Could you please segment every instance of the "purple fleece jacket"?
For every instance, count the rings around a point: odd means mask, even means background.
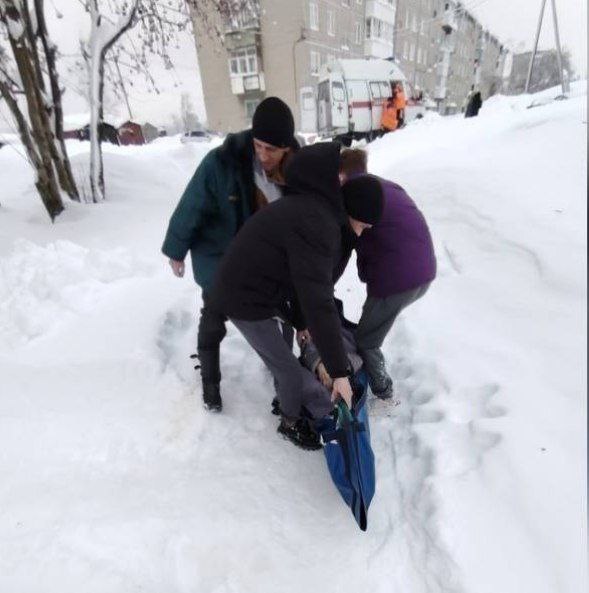
[[[359,278],[366,283],[368,296],[378,298],[384,298],[416,288],[433,280],[436,275],[436,260],[431,237],[427,224],[421,212],[401,186],[387,180],[380,179],[383,188],[384,200],[383,216],[379,223],[364,231],[357,241],[357,262]]]

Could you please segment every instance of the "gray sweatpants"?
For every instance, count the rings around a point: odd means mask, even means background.
[[[398,315],[403,309],[423,296],[428,290],[430,282],[414,289],[385,298],[368,297],[364,304],[361,317],[354,333],[357,346],[364,363],[372,393],[382,392],[388,389],[392,384],[392,380],[386,370],[385,360],[381,348],[385,338],[391,329]]]
[[[283,336],[278,322],[274,319],[269,319],[258,321],[248,321],[231,319],[232,322],[262,359],[264,363],[273,375],[282,413],[289,418],[299,418],[301,406],[305,407],[314,418],[321,418],[330,412],[333,408],[330,392],[317,379],[314,374],[302,366],[287,344]]]

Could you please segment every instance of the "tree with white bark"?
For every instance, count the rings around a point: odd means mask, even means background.
[[[209,34],[222,36],[223,32],[216,27],[212,17],[219,14],[229,20],[244,10],[257,5],[257,0],[151,0],[82,0],[91,20],[90,41],[82,46],[84,55],[89,70],[90,124],[91,159],[90,166],[90,184],[93,200],[97,202],[105,199],[105,190],[102,154],[98,131],[103,120],[103,100],[106,69],[110,52],[119,74],[120,85],[124,84],[120,75],[119,65],[121,50],[115,47],[124,34],[133,28],[138,27],[139,49],[122,52],[125,60],[132,62],[133,70],[143,72],[156,91],[156,83],[149,72],[150,56],[159,56],[168,67],[172,66],[168,50],[172,41],[178,33],[192,26],[192,19],[198,19],[205,24],[204,29]]]
[[[64,210],[63,191],[73,199],[79,199],[63,137],[62,89],[59,84],[57,68],[58,52],[48,35],[45,17],[44,0],[0,0],[0,96],[6,103],[13,117],[29,160],[36,173],[36,187],[52,220]],[[210,35],[222,37],[224,32],[216,23],[220,14],[226,22],[238,21],[243,12],[258,11],[258,0],[78,0],[90,17],[90,39],[81,45],[88,72],[91,153],[90,164],[90,187],[93,202],[105,200],[104,176],[99,131],[103,122],[105,74],[112,70],[110,60],[118,73],[118,83],[122,88],[124,84],[118,63],[124,59],[135,72],[143,72],[157,93],[157,83],[150,74],[150,58],[154,55],[160,56],[169,67],[173,67],[168,52],[176,35],[198,21],[199,29]],[[139,48],[126,49],[119,42],[126,32],[134,28],[137,32]]]
[[[0,0],[0,95],[12,115],[28,159],[35,172],[35,186],[52,221],[64,210],[62,191],[75,201],[79,199],[63,137],[62,89],[59,84],[57,69],[57,48],[50,38],[45,21],[44,0]]]

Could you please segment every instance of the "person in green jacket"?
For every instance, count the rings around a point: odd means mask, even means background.
[[[222,405],[220,390],[220,345],[226,333],[225,318],[211,309],[209,295],[219,263],[233,238],[246,220],[261,207],[281,197],[284,183],[282,175],[283,166],[290,153],[299,148],[294,136],[294,119],[288,106],[277,97],[268,97],[258,105],[252,120],[252,128],[235,134],[229,134],[222,145],[209,152],[201,162],[185,190],[170,220],[162,251],[169,259],[170,266],[177,277],[183,277],[185,269],[184,259],[190,250],[194,280],[202,288],[203,304],[200,314],[197,342],[197,355],[200,361],[204,407],[211,411],[221,411]]]

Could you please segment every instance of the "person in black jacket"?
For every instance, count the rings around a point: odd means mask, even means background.
[[[228,317],[260,356],[275,378],[282,416],[278,432],[302,448],[316,449],[321,447],[318,436],[309,420],[300,415],[302,406],[312,418],[321,418],[333,409],[333,401],[340,396],[351,405],[352,390],[348,379],[349,363],[342,340],[340,319],[334,300],[334,269],[341,254],[341,230],[347,219],[343,206],[339,178],[339,143],[321,143],[303,148],[295,154],[287,165],[285,173],[287,189],[283,198],[271,204],[246,222],[230,246],[221,263],[212,293],[212,305]],[[334,381],[331,393],[306,369],[298,361],[281,336],[277,321],[278,316],[294,324],[300,340],[311,337],[328,372]]]
[[[468,101],[465,114],[465,118],[474,117],[478,116],[479,111],[483,104],[482,97],[480,91],[474,91],[472,95]]]

